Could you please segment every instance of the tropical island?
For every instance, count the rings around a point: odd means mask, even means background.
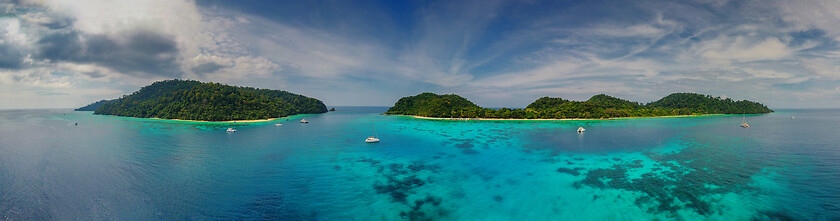
[[[144,118],[151,118],[202,121],[238,121],[262,120],[283,117],[299,114],[327,113],[327,109],[323,102],[317,99],[280,90],[261,89],[249,87],[232,86],[216,83],[205,83],[193,80],[180,80],[176,79],[155,82],[133,93],[114,100],[104,100],[88,105],[76,110],[93,110],[94,114]]]
[[[73,110],[76,111],[94,111],[104,104],[113,100],[101,100],[96,102],[95,102],[85,106],[75,109]]]
[[[422,93],[415,96],[404,97],[400,99],[388,110],[383,114],[390,115],[404,115],[435,118],[476,118],[499,119],[604,119],[642,117],[653,117],[718,114],[750,114],[769,113],[774,111],[760,103],[744,100],[735,101],[730,98],[723,98],[693,93],[673,93],[659,100],[645,104],[630,101],[602,94],[598,94],[585,101],[573,101],[560,98],[544,97],[538,99],[523,109],[503,108],[499,109],[483,108],[460,96],[453,94],[440,95],[432,93]]]

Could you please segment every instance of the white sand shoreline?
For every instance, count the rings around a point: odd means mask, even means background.
[[[420,119],[439,120],[451,120],[455,121],[470,120],[493,121],[581,121],[604,120],[634,119],[651,118],[661,118],[684,117],[695,117],[710,116],[714,116],[727,115],[725,114],[703,114],[699,115],[679,115],[663,116],[641,117],[630,117],[608,118],[589,118],[591,119],[583,118],[571,118],[549,119],[528,119],[506,118],[448,118],[430,117],[410,115],[395,115],[398,116],[406,116]]]
[[[222,121],[208,121],[194,120],[174,119],[153,118],[140,118],[143,119],[147,119],[168,120],[175,121],[190,122],[211,123],[256,123],[273,121],[281,118],[277,118],[262,119],[254,120],[242,120]]]
[[[195,120],[175,119],[153,118],[131,117],[127,116],[107,115],[100,115],[103,116],[107,116],[125,118],[130,118],[144,120],[152,120],[173,121],[177,122],[200,123],[238,123],[236,124],[243,123],[259,123],[275,121],[275,120],[292,117],[296,115],[292,115],[280,118],[256,119],[258,120],[243,120],[221,121],[209,121]]]

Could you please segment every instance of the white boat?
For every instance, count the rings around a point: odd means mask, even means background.
[[[284,124],[278,123],[273,124],[276,126],[281,126]]]
[[[236,132],[236,129],[233,128],[229,128],[225,131],[228,132]]]
[[[795,116],[792,116],[791,119],[795,119]]]
[[[376,143],[380,142],[380,139],[377,138],[373,136],[371,136],[365,139],[366,144],[367,143]]]
[[[310,123],[304,119],[303,119],[299,122],[302,123]]]
[[[375,126],[374,124],[373,128],[373,132],[374,136],[371,136],[365,139],[365,142],[368,143],[376,143],[380,142],[380,139],[376,137]]]
[[[748,124],[747,123],[745,120],[745,115],[746,114],[742,115],[742,124],[740,126],[743,128],[747,128],[751,126]]]
[[[582,127],[579,127],[577,130],[578,133],[581,133],[585,131],[586,130]]]

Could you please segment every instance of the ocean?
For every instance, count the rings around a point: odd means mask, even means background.
[[[323,114],[294,116],[270,122],[241,124],[183,122],[95,115],[68,109],[0,110],[0,220],[429,220],[840,220],[840,110],[779,110],[771,114],[601,120],[549,121],[461,121],[416,119],[411,117],[381,115],[388,107],[336,107],[337,111]],[[362,142],[373,134],[374,128],[381,142],[371,144]],[[749,122],[751,128],[739,128],[742,118]],[[229,126],[239,130],[234,133],[224,132]],[[579,125],[587,130],[576,134]],[[297,123],[302,119],[310,124]]]

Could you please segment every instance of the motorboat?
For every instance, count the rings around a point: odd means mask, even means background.
[[[301,123],[305,123],[303,124],[309,123],[307,120],[303,119],[299,122]]]
[[[581,133],[585,131],[586,130],[582,127],[579,127],[577,130],[578,133]]]
[[[236,132],[237,130],[233,128],[229,128],[225,131],[228,132]]]

